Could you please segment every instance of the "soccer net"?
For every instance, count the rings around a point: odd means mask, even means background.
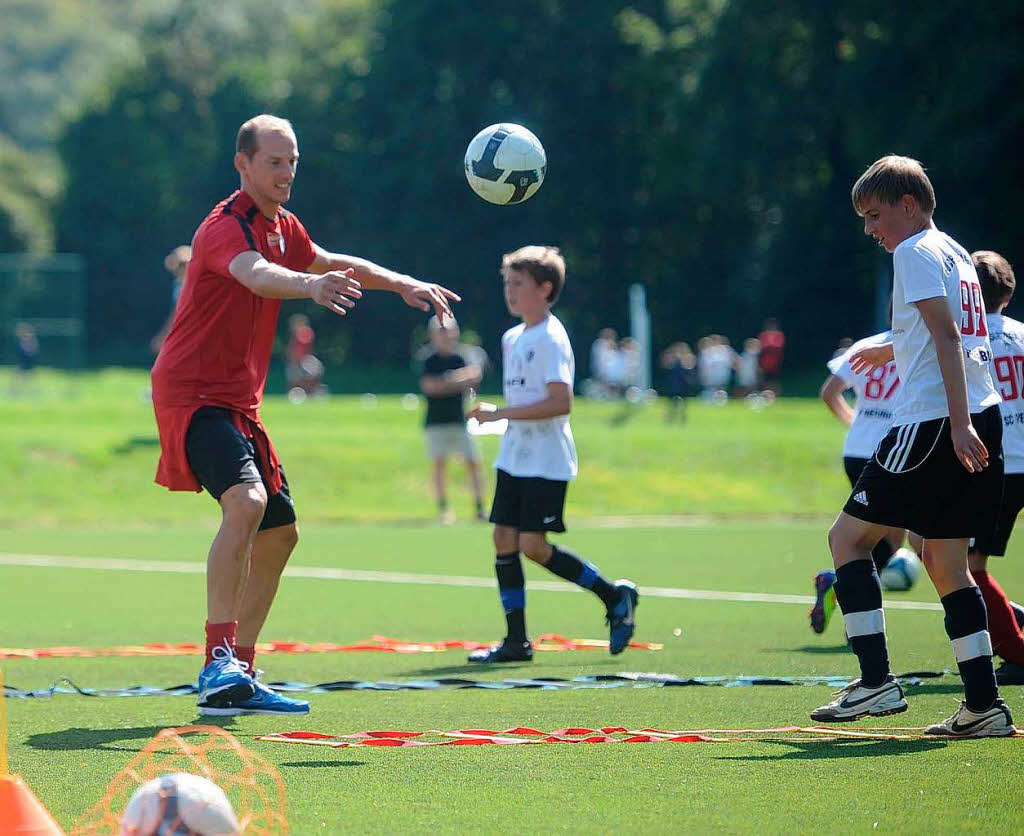
[[[120,836],[121,818],[129,799],[138,787],[161,775],[182,772],[194,774],[209,779],[225,792],[241,825],[240,832],[250,836],[283,836],[288,832],[284,783],[276,768],[258,755],[248,750],[228,732],[215,726],[193,726],[161,730],[132,761],[110,782],[102,799],[76,822],[71,836]]]
[[[34,364],[79,371],[86,363],[85,335],[86,274],[84,258],[76,254],[33,255],[29,254],[0,254],[0,365],[17,365],[20,352],[35,347]]]

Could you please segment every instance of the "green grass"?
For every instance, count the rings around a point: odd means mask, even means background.
[[[313,714],[302,719],[238,718],[225,726],[278,768],[286,784],[291,832],[693,832],[1020,831],[1021,741],[571,745],[332,750],[255,742],[253,735],[303,728],[334,734],[365,730],[590,726],[761,727],[802,723],[830,694],[825,686],[547,691],[349,692],[312,695]],[[737,407],[695,409],[690,423],[665,442],[665,427],[654,409],[612,428],[613,406],[581,404],[575,426],[585,471],[570,493],[567,542],[612,577],[627,576],[644,585],[809,595],[811,576],[827,562],[824,528],[844,498],[836,426],[816,403],[783,403],[759,414]],[[114,373],[89,378],[69,402],[58,379],[40,381],[56,388],[3,406],[0,465],[9,474],[0,490],[0,552],[202,562],[218,520],[208,497],[172,495],[149,485],[155,451],[142,447],[116,452],[126,439],[152,432],[140,377]],[[466,522],[447,529],[431,524],[416,416],[389,400],[365,412],[356,399],[294,408],[275,401],[266,412],[298,495],[304,530],[293,565],[490,577],[493,559],[488,526]],[[258,660],[270,678],[315,682],[339,679],[419,679],[434,676],[570,676],[634,670],[689,675],[752,674],[853,674],[856,667],[837,621],[823,637],[808,630],[804,605],[642,597],[637,639],[665,643],[664,651],[538,653],[534,663],[496,670],[466,665],[464,653],[265,655]],[[0,566],[0,645],[27,647],[73,644],[92,646],[201,639],[203,575]],[[198,720],[190,698],[58,698],[8,701],[11,763],[66,828],[99,799],[108,781],[162,728]],[[349,642],[380,633],[411,639],[495,638],[504,626],[494,589],[285,578],[263,638]],[[42,689],[66,675],[82,686],[171,685],[195,679],[197,658],[20,660],[2,662],[9,684]],[[887,610],[891,654],[895,670],[949,668],[953,660],[938,611]],[[530,632],[603,637],[602,609],[593,596],[534,590],[528,594]],[[910,688],[911,711],[875,724],[922,726],[952,712],[961,689],[954,676]],[[677,526],[612,526],[593,519],[604,514],[721,514],[723,518]],[[1024,592],[1023,540],[994,569],[1010,594]],[[1003,691],[1018,720],[1024,719],[1024,689]],[[800,521],[742,518],[781,511],[814,516]],[[900,599],[935,601],[926,580]],[[528,566],[528,580],[550,580],[544,570]]]
[[[619,404],[579,401],[572,418],[581,464],[581,478],[570,488],[570,512],[575,519],[615,515],[833,515],[845,484],[839,455],[843,428],[814,400],[784,400],[758,413],[737,402],[721,408],[694,402],[686,424],[666,424],[661,404],[625,411]],[[0,483],[0,524],[103,523],[122,526],[138,522],[190,523],[209,514],[209,498],[180,494],[173,497],[152,482],[159,452],[145,374],[110,370],[90,375],[78,383],[47,372],[37,383],[35,395],[7,399],[0,415],[0,469],[9,476]],[[398,397],[382,397],[368,404],[360,397],[341,397],[294,406],[279,397],[269,398],[262,413],[279,450],[303,521],[404,521],[429,519],[434,513],[419,409],[406,410]],[[455,509],[468,512],[471,504],[460,464],[451,471]],[[482,442],[488,481],[499,439],[484,435]],[[0,373],[0,392],[7,391],[9,374]]]

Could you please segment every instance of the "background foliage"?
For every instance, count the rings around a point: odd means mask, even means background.
[[[865,334],[876,326],[876,285],[889,262],[862,234],[849,205],[849,185],[866,165],[885,152],[907,153],[925,161],[939,194],[938,223],[971,249],[993,248],[1018,261],[1018,205],[1024,181],[1017,147],[1024,125],[1024,105],[1016,91],[1024,58],[1009,35],[1024,25],[1020,3],[949,0],[906,15],[891,4],[868,0],[823,4],[806,0],[591,0],[521,0],[513,9],[436,0],[290,0],[270,6],[244,0],[218,4],[168,0],[125,4],[8,1],[1,47],[8,73],[0,89],[0,169],[9,172],[0,210],[0,249],[72,250],[89,261],[89,343],[92,362],[148,363],[147,341],[167,314],[168,284],[161,256],[190,235],[207,210],[237,183],[230,162],[234,132],[245,117],[264,109],[286,115],[296,124],[303,161],[292,207],[322,244],[452,285],[466,298],[459,315],[493,353],[507,319],[496,284],[499,254],[528,241],[556,242],[568,255],[571,279],[558,311],[570,327],[584,373],[587,346],[599,326],[626,328],[626,286],[639,280],[649,289],[656,346],[718,330],[737,340],[757,331],[765,315],[778,315],[791,340],[791,368],[817,368],[840,336]],[[485,205],[466,188],[461,169],[462,149],[481,126],[499,121],[523,122],[542,138],[549,155],[549,177],[538,197],[517,208]],[[343,321],[313,309],[322,354],[351,366],[405,367],[418,315],[392,300],[370,298]]]

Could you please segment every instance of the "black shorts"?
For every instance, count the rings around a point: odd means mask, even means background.
[[[496,489],[489,520],[496,525],[506,526],[527,532],[564,532],[563,512],[568,482],[534,477],[515,477],[498,468]]]
[[[997,518],[993,527],[986,531],[979,531],[971,549],[987,556],[1004,556],[1008,542],[1013,530],[1017,516],[1024,507],[1024,473],[1004,474],[1002,500]]]
[[[844,457],[843,461],[846,474],[850,483],[851,487],[855,486],[864,468],[870,459],[854,457]]]
[[[994,527],[1001,503],[1003,476],[1002,423],[998,405],[971,416],[974,428],[989,452],[989,465],[979,473],[969,473],[956,456],[952,445],[948,418],[942,418],[892,428],[881,442],[861,474],[843,510],[847,514],[871,523],[910,530],[927,539],[954,539],[969,538]]]
[[[263,482],[266,488],[266,482],[260,472],[253,443],[241,433],[233,423],[230,411],[222,408],[206,406],[196,411],[190,423],[186,436],[186,452],[190,467],[200,483],[218,501],[225,491],[237,484]],[[293,499],[282,467],[281,471],[282,487],[280,493],[270,494],[269,486],[267,506],[259,530],[266,530],[296,523]]]

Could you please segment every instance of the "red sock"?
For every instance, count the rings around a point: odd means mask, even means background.
[[[988,614],[989,629],[994,653],[1006,660],[1024,666],[1024,640],[1018,627],[1008,598],[998,583],[985,570],[972,573],[982,593]]]
[[[212,649],[217,646],[222,646],[226,643],[235,652],[237,621],[214,623],[207,621],[205,629],[206,633],[206,655],[204,664],[208,664],[213,660]]]
[[[236,651],[238,659],[242,662],[248,664],[247,672],[251,677],[254,672],[254,668],[255,646],[237,646]]]

